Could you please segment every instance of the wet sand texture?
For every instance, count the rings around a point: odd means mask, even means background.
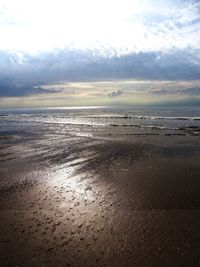
[[[200,158],[199,141],[186,137],[178,137],[178,143],[176,137],[154,137],[138,138],[131,141],[102,141],[81,137],[74,138],[70,137],[60,138],[58,134],[35,138],[31,140],[10,143],[6,140],[1,144],[0,159],[0,218],[0,266],[127,266],[200,266],[200,200],[199,196],[200,188]]]

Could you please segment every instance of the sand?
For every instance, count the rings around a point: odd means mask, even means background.
[[[0,266],[129,266],[200,266],[200,200],[199,196],[200,188],[200,146],[198,137],[169,137],[138,137],[133,140],[121,141],[100,141],[89,138],[71,137],[61,138],[55,135],[22,140],[15,140],[5,137],[1,144],[0,161]]]

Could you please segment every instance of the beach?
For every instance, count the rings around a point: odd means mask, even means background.
[[[67,111],[5,111],[1,112],[0,135],[0,260],[0,266],[198,266],[200,262],[200,250],[199,246],[200,234],[200,201],[199,197],[200,183],[200,116],[198,110],[175,110],[173,114],[162,110],[157,114],[154,109],[148,110],[107,110],[101,109],[73,110]]]

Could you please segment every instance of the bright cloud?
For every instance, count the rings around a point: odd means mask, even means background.
[[[167,0],[99,0],[29,0],[0,0],[0,26],[1,38],[0,49],[14,49],[30,51],[46,50],[50,50],[54,48],[63,48],[96,49],[104,52],[109,48],[113,48],[115,53],[122,54],[138,51],[166,50],[173,47],[182,48],[189,46],[198,47],[200,40],[200,21],[199,16],[200,2],[195,1]]]

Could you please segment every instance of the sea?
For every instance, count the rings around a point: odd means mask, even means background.
[[[146,136],[150,135],[171,136],[189,136],[200,136],[200,106],[146,106],[108,107],[102,106],[100,107],[72,107],[38,108],[16,109],[0,109],[0,136],[14,136],[20,138],[31,136],[34,134],[51,133],[55,133],[64,135],[86,137],[90,138],[110,140],[117,139],[125,139],[132,136]],[[3,143],[5,138],[0,138]]]

